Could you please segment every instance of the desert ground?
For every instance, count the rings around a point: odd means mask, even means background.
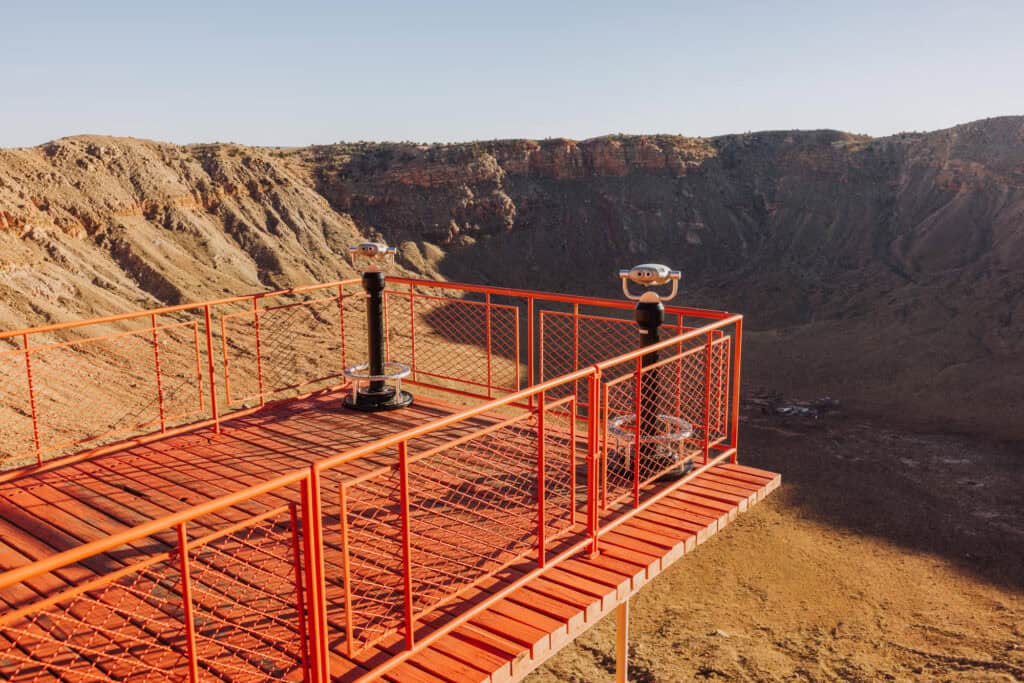
[[[1024,514],[1020,509],[1021,472],[1019,444],[987,442],[971,437],[899,429],[868,418],[835,412],[817,418],[782,416],[752,406],[745,411],[741,437],[742,462],[783,473],[783,487],[640,591],[631,604],[631,681],[857,681],[908,680],[1007,681],[1024,679]],[[614,671],[615,620],[608,616],[531,676],[533,682],[610,680]]]
[[[681,303],[745,314],[741,461],[782,473],[783,487],[642,590],[632,605],[632,678],[637,681],[734,680],[1023,680],[1024,669],[1024,344],[1024,116],[978,120],[945,130],[873,138],[834,131],[774,131],[707,138],[611,136],[586,140],[508,140],[461,144],[343,143],[288,150],[225,144],[180,145],[100,136],[68,137],[32,148],[0,149],[0,330],[350,277],[343,250],[362,239],[383,239],[399,248],[399,272],[430,278],[618,297],[617,269],[655,258],[684,271]],[[614,619],[602,621],[533,674],[531,681],[601,681],[613,677]],[[839,408],[815,417],[780,414],[757,397],[771,392],[795,401],[834,396]]]

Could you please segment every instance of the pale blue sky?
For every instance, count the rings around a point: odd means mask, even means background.
[[[180,142],[233,141],[256,145],[296,145],[359,139],[441,141],[519,137],[589,137],[609,133],[677,133],[703,136],[763,129],[830,128],[880,135],[906,130],[930,130],[989,116],[1024,113],[1024,0],[935,2],[534,2],[371,2],[193,2],[90,2],[0,1],[0,146],[24,146],[79,133],[115,134]]]

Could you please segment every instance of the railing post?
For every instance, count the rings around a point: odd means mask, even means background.
[[[211,315],[211,309],[208,303],[204,307],[205,335],[206,333],[208,376],[210,387],[211,415],[213,421],[215,434],[221,434],[221,428],[219,416],[213,352],[213,341]]]
[[[405,648],[412,649],[414,645],[414,621],[412,591],[413,591],[412,572],[410,508],[408,476],[408,450],[406,441],[401,441],[398,445],[400,480],[400,512],[401,516],[404,588]]]
[[[570,402],[570,427],[569,446],[570,508],[570,525],[575,525],[576,521],[576,466],[577,432],[578,394],[573,396]],[[574,389],[578,390],[578,382],[574,382]]]
[[[339,322],[341,365],[342,370],[347,367],[346,348],[344,313],[344,296],[343,285],[339,284],[337,288],[338,292]]]
[[[535,341],[534,336],[535,332],[534,323],[534,296],[527,296],[527,332],[528,340],[527,357],[528,361],[527,374],[527,387],[532,387],[535,381],[534,377],[535,357]],[[534,402],[534,397],[532,393],[528,400],[528,404],[532,409]]]
[[[591,540],[590,552],[592,556],[599,554],[598,524],[599,470],[598,461],[598,441],[600,413],[600,400],[598,396],[600,384],[600,370],[595,367],[593,372],[588,378],[587,471],[587,522],[588,534]]]
[[[704,419],[703,440],[703,464],[707,464],[709,460],[711,421],[711,375],[712,365],[713,335],[709,332],[707,336],[707,341],[705,347],[706,352],[705,365]]]
[[[349,544],[348,520],[345,483],[343,481],[339,486],[339,518],[342,540],[341,548],[342,554],[342,572],[346,629],[346,637],[349,657],[353,656],[356,650],[354,632],[353,596],[352,592],[351,567]]]
[[[22,337],[29,397],[33,435],[33,440],[38,464],[42,465],[41,441],[40,443],[38,414],[32,370],[31,359],[31,353],[28,334],[23,334]]]
[[[265,398],[261,346],[260,316],[259,313],[259,297],[255,296],[252,298],[255,336],[255,349],[257,373],[258,389],[259,400],[261,406],[265,406]]]
[[[741,368],[742,323],[742,318],[736,321],[735,329],[733,361],[732,418],[731,423],[730,446],[735,449],[731,457],[731,462],[736,463],[738,458],[738,439],[739,417],[740,390]]]
[[[605,384],[600,387],[601,391],[601,415],[599,438],[598,444],[599,448],[600,501],[602,511],[606,511],[608,506],[607,485],[608,439],[608,418],[610,414],[609,401],[610,385]]]
[[[493,398],[492,360],[492,331],[491,308],[491,296],[489,292],[485,294],[485,308],[486,340],[487,382],[488,398]]]
[[[546,522],[545,513],[545,394],[542,390],[538,395],[538,411],[537,432],[538,436],[537,451],[537,498],[538,508],[537,512],[538,556],[538,567],[544,567],[546,558],[545,527]]]
[[[579,369],[579,341],[580,337],[579,332],[579,304],[574,302],[573,307],[573,366],[572,370],[575,371]]]
[[[228,337],[226,320],[226,316],[221,316],[220,321],[221,343],[225,397],[229,409],[233,402],[232,398],[230,374],[229,364],[228,343],[227,341]]]
[[[308,613],[308,627],[311,667],[311,678],[318,683],[326,682],[329,678],[327,638],[326,600],[323,578],[322,553],[323,549],[322,534],[319,523],[321,507],[320,503],[319,474],[315,467],[310,466],[310,476],[301,481],[303,550],[305,558],[305,570]]]
[[[416,361],[416,346],[415,323],[415,296],[414,287],[410,282],[409,287],[409,305],[410,327],[410,368],[413,381],[417,380],[416,373],[417,364]],[[490,381],[490,374],[488,374],[488,381]],[[490,362],[490,358],[488,354],[488,363]]]
[[[298,514],[295,502],[289,504],[289,512],[292,547],[292,558],[293,562],[296,599],[296,615],[298,623],[300,646],[300,652],[302,663],[304,683],[311,683],[310,678],[311,674],[309,658],[309,643],[307,637],[306,621],[307,615],[303,594],[302,567],[302,555],[299,538],[300,532]]]
[[[195,367],[197,383],[198,405],[199,412],[204,409],[204,401],[202,385],[202,370],[200,346],[198,327],[198,323],[195,321],[192,322],[194,348],[195,354]]]
[[[156,314],[151,314],[151,332],[155,366],[156,385],[158,402],[159,418],[161,432],[166,432],[166,419],[162,381],[162,375],[159,348],[158,332],[156,322]]]
[[[191,683],[199,682],[198,659],[196,640],[196,633],[194,620],[188,544],[186,523],[182,522],[177,528],[179,563],[183,612],[182,618],[185,629],[189,674],[189,679]]]
[[[634,430],[633,485],[633,497],[634,507],[639,507],[640,501],[640,471],[642,430],[645,414],[650,411],[645,411],[643,372],[643,357],[637,357],[634,404],[635,413]]]

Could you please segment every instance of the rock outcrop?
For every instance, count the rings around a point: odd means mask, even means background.
[[[616,296],[615,270],[645,260],[665,261],[684,270],[683,298],[695,305],[743,311],[749,320],[747,381],[784,389],[789,394],[833,394],[855,407],[917,420],[938,419],[965,431],[1002,429],[1019,420],[1024,397],[1024,116],[973,122],[944,131],[872,138],[831,131],[779,131],[699,139],[674,136],[612,136],[588,140],[514,140],[444,145],[389,143],[338,144],[291,150],[257,149],[228,144],[182,146],[102,137],[65,138],[33,149],[0,150],[0,326],[9,327],[329,278],[350,272],[338,254],[352,241],[373,235],[401,245],[402,267],[430,276]]]

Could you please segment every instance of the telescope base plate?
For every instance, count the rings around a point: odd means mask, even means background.
[[[374,392],[364,392],[354,391],[344,399],[343,405],[347,408],[364,412],[377,412],[401,409],[410,406],[413,402],[413,396],[407,391],[397,391],[392,387],[385,387],[382,391]]]

